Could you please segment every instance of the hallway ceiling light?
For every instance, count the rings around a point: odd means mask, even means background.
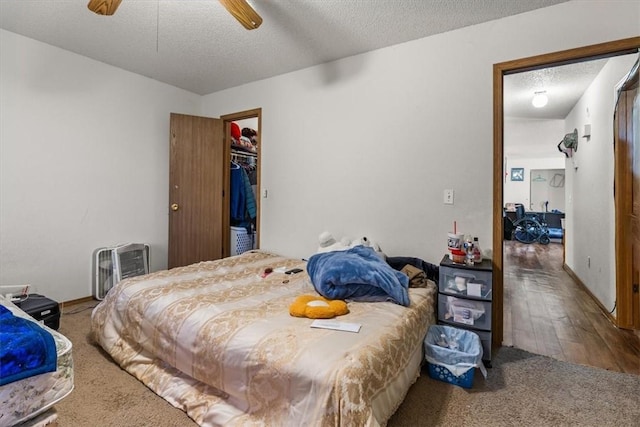
[[[548,104],[548,98],[546,95],[546,91],[538,91],[537,93],[536,91],[532,100],[532,105],[536,108],[541,108]]]

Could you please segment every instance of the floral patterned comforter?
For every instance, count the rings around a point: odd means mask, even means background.
[[[410,385],[418,378],[422,357],[422,345],[428,326],[435,321],[434,309],[435,287],[409,289],[410,305],[406,307],[390,302],[348,302],[349,313],[335,320],[362,325],[358,333],[312,328],[312,319],[289,316],[289,306],[299,295],[316,293],[306,272],[287,275],[283,271],[298,267],[304,270],[306,262],[268,253],[255,251],[236,256],[127,279],[113,287],[92,314],[92,330],[97,341],[121,367],[135,376],[157,394],[184,411],[201,426],[245,426],[250,425],[289,426],[367,426],[384,425],[403,400]]]

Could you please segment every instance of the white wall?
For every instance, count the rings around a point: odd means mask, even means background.
[[[522,203],[526,210],[538,210],[540,208],[530,209],[530,173],[532,169],[564,169],[565,157],[557,148],[557,144],[561,141],[565,133],[565,120],[547,120],[505,117],[503,133],[505,178],[503,192],[505,202]],[[524,181],[511,181],[511,168],[524,168]]]
[[[66,301],[91,295],[91,261],[94,248],[126,242],[146,242],[151,244],[151,269],[166,268],[168,224],[168,152],[170,111],[198,114],[202,97],[0,29],[0,285],[31,284],[33,290],[60,301]]]
[[[507,158],[505,163],[507,174],[505,178],[503,194],[505,203],[522,203],[527,211],[541,211],[540,206],[530,206],[531,170],[542,169],[565,169],[565,163],[564,158],[535,158],[518,157],[514,158]],[[518,168],[524,168],[524,181],[512,181],[510,173],[513,167]],[[549,209],[554,209],[550,205]]]
[[[217,116],[262,106],[263,184],[270,196],[262,202],[262,247],[302,258],[315,250],[320,231],[329,230],[336,235],[367,236],[380,242],[387,254],[415,256],[437,263],[445,251],[446,233],[457,219],[459,230],[477,235],[483,248],[489,247],[492,230],[492,67],[494,63],[638,35],[639,1],[571,1],[560,5],[403,44],[227,90],[201,98],[194,95],[4,31],[0,32],[0,188],[0,283],[33,283],[39,291],[62,301],[90,295],[90,257],[96,246],[138,239],[152,244],[153,269],[166,265],[167,236],[169,112]],[[455,189],[455,205],[443,205],[443,189]]]
[[[565,174],[564,167],[560,169],[532,169],[530,175],[531,191],[530,189],[531,205],[532,209],[538,211],[552,211],[557,210],[561,212],[565,212],[565,188],[564,183],[565,179],[564,174]],[[561,227],[558,223],[557,227]]]
[[[317,236],[324,230],[331,231],[336,237],[365,235],[379,242],[388,255],[416,256],[437,264],[446,250],[445,238],[455,219],[461,231],[479,236],[482,248],[490,246],[492,229],[492,166],[493,162],[492,69],[494,63],[639,35],[640,10],[638,2],[572,1],[547,8],[398,45],[324,65],[314,67],[205,96],[203,110],[207,115],[216,116],[257,107],[263,107],[262,138],[262,185],[269,190],[269,198],[262,200],[261,244],[263,248],[305,258],[317,248]],[[455,189],[454,206],[443,204],[443,189]]]
[[[615,104],[615,85],[629,72],[638,55],[627,55],[610,59],[566,119],[566,133],[577,127],[579,134],[579,143],[577,152],[566,163],[567,206],[566,221],[567,236],[566,263],[604,306],[610,310],[614,307],[616,296],[615,281],[615,216],[613,186],[614,172],[613,115]],[[584,137],[584,124],[591,124],[591,138],[587,141]]]
[[[564,136],[565,121],[562,119],[537,119],[513,117],[504,117],[503,133],[504,155],[508,158],[539,158],[564,159],[565,155],[558,150],[557,146]]]

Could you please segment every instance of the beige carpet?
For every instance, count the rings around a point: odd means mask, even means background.
[[[495,358],[487,381],[477,372],[472,389],[465,389],[433,380],[425,372],[411,388],[404,402],[389,422],[389,427],[410,426],[624,426],[640,425],[640,377],[566,363],[512,348],[501,348]],[[57,406],[59,427],[148,426],[192,426],[196,425],[182,411],[174,408],[112,362],[108,355],[93,343],[90,337],[90,315],[94,303],[70,307],[62,317],[60,331],[72,341],[75,369],[75,390]]]

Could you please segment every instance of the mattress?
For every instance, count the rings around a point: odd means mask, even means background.
[[[312,319],[291,317],[287,308],[299,295],[316,293],[306,272],[288,275],[283,272],[292,268],[305,268],[305,261],[252,250],[241,255],[126,279],[114,287],[92,313],[92,329],[96,340],[119,365],[173,405],[183,410],[201,426],[277,425],[282,426],[383,426],[401,403],[411,385],[418,377],[423,356],[423,340],[429,326],[435,322],[435,285],[425,288],[411,288],[409,308],[389,302],[362,303],[348,302],[350,312],[337,320],[361,325],[358,333],[312,328]],[[263,277],[268,268],[274,271]]]
[[[69,394],[74,389],[72,343],[62,334],[41,324],[45,328],[52,334],[55,342],[57,357],[57,367],[56,371],[29,377],[0,386],[0,427],[13,426],[31,419],[46,411]],[[6,307],[16,315],[36,322],[36,321],[0,294],[0,304]]]

